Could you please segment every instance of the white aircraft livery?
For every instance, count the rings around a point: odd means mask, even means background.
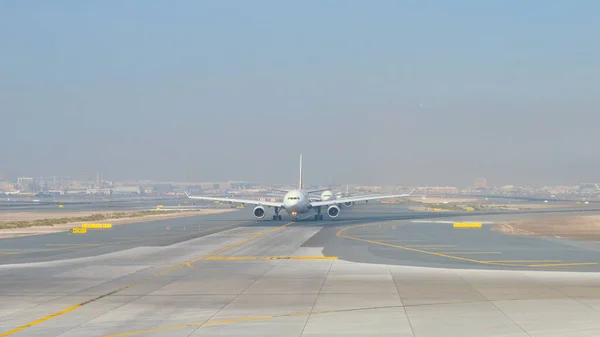
[[[335,193],[331,190],[329,189],[322,192],[319,197],[311,197],[311,201],[323,201],[335,199],[337,200],[348,197],[351,197],[351,194],[349,192],[349,186],[346,186],[346,191],[345,193],[341,192]],[[346,207],[351,207],[355,203],[351,201],[347,201],[340,204]],[[366,195],[360,195],[363,196],[368,196]]]
[[[402,197],[409,196],[413,191],[407,194],[387,195],[356,196],[352,197],[330,198],[326,200],[311,200],[308,193],[321,191],[306,190],[303,188],[302,175],[302,153],[300,156],[300,173],[298,189],[287,191],[282,201],[276,202],[245,199],[214,197],[192,196],[185,192],[186,196],[191,199],[218,201],[243,204],[256,205],[253,211],[253,215],[258,219],[262,219],[266,216],[265,207],[273,207],[274,211],[273,220],[281,220],[280,210],[283,210],[292,216],[294,220],[298,220],[298,215],[315,212],[314,220],[323,220],[323,216],[321,213],[322,208],[327,208],[327,215],[331,218],[337,218],[340,213],[340,209],[341,205],[362,201]]]

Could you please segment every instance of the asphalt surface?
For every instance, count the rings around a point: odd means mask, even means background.
[[[186,199],[167,198],[145,199],[140,198],[136,199],[132,198],[128,199],[106,200],[90,200],[68,201],[61,202],[50,199],[46,200],[42,198],[37,203],[30,200],[16,200],[8,201],[5,199],[0,201],[0,217],[2,213],[19,212],[51,212],[55,213],[85,211],[105,211],[110,212],[129,211],[153,209],[158,205],[163,205],[166,207],[186,207],[194,205]]]
[[[319,221],[259,221],[251,219],[251,208],[229,213],[115,226],[109,230],[95,230],[79,235],[63,233],[0,240],[0,336],[59,336],[63,337],[94,336],[339,336],[358,335],[373,336],[600,336],[600,273],[581,272],[595,268],[596,264],[572,264],[598,262],[590,243],[506,236],[492,231],[486,223],[483,228],[454,229],[451,220],[495,222],[543,213],[493,215],[414,213],[402,206],[360,205],[350,210],[344,209],[339,219]]]
[[[114,226],[110,229],[88,229],[86,234],[73,234],[69,232],[60,232],[49,234],[0,239],[0,264],[49,261],[95,256],[142,246],[150,247],[155,246],[167,246],[247,224],[253,224],[253,220],[248,221],[247,215],[242,212],[229,212],[222,214],[211,214],[178,218],[134,223]]]
[[[323,249],[326,255],[337,256],[348,261],[382,264],[452,268],[499,269],[523,269],[558,270],[571,269],[585,271],[600,271],[599,254],[600,244],[592,242],[580,242],[567,240],[517,236],[508,236],[493,230],[494,223],[546,215],[550,212],[571,212],[575,210],[556,210],[523,212],[477,213],[433,213],[413,212],[403,205],[357,205],[344,211],[339,218],[313,222],[312,217],[298,221],[296,227],[317,228],[301,247]],[[251,214],[251,207],[242,210],[225,213],[143,222],[116,226],[107,230],[88,230],[88,234],[72,234],[68,232],[0,239],[0,264],[49,261],[94,256],[139,247],[167,246],[242,226],[247,227],[276,227],[293,220],[285,215],[283,221],[255,220]],[[452,222],[484,221],[483,228],[452,228]]]

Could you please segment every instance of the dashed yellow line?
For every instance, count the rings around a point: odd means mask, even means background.
[[[69,312],[88,304],[122,291],[133,287],[140,284],[154,279],[184,267],[188,267],[194,269],[193,263],[211,256],[218,254],[265,235],[282,229],[295,222],[293,221],[282,226],[274,228],[261,234],[241,241],[200,257],[191,261],[186,261],[182,263],[178,264],[171,268],[136,282],[127,285],[110,292],[60,311],[39,319],[14,329],[0,334],[0,337],[5,337],[41,323]],[[126,336],[126,334],[121,336]]]

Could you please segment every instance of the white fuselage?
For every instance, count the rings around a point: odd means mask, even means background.
[[[342,195],[340,191],[336,194],[333,193],[333,191],[329,190],[326,191],[322,192],[321,196],[320,194],[320,199],[321,201],[325,201],[335,199],[339,199],[346,196],[350,196],[348,195]]]
[[[300,214],[306,213],[310,211],[310,201],[306,193],[302,190],[293,190],[285,194],[283,201],[283,209],[292,216],[296,216]]]
[[[320,198],[322,201],[326,201],[329,200],[334,196],[332,191],[330,190],[328,190],[321,193]]]

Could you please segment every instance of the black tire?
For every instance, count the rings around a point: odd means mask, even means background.
[[[323,220],[323,215],[321,215],[323,214],[319,215],[319,220]]]
[[[280,214],[278,217],[278,220],[282,220],[282,216]]]

